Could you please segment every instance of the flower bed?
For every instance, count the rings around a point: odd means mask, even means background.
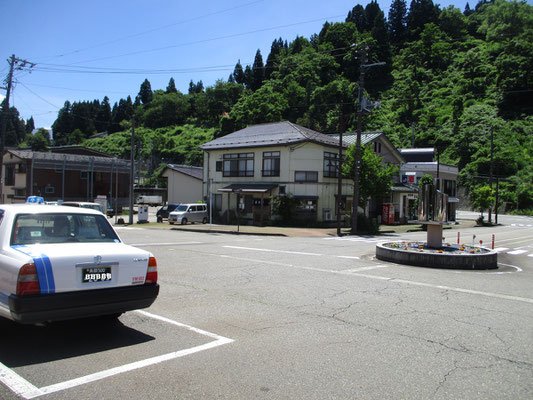
[[[415,241],[403,241],[399,242],[389,242],[381,244],[385,247],[413,252],[437,254],[456,254],[460,255],[475,254],[483,254],[491,251],[489,249],[478,246],[474,246],[463,244],[457,244],[443,243],[442,248],[438,249],[429,248],[425,242]]]

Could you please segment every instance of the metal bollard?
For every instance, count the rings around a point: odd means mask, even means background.
[[[457,235],[457,244],[460,244],[460,232],[458,232]]]
[[[492,234],[492,250],[494,250],[495,242],[495,234]]]

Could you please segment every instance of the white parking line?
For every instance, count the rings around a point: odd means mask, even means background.
[[[513,255],[518,255],[523,254],[529,252],[526,250],[519,249],[517,250],[511,251],[506,254],[510,254]]]
[[[369,275],[356,272],[350,272],[334,270],[330,270],[321,268],[308,267],[256,259],[241,258],[239,257],[223,255],[210,254],[210,255],[239,260],[252,262],[289,267],[293,268],[334,274],[345,275],[356,277],[360,277],[375,280],[382,280],[397,283],[433,288],[467,294],[477,295],[508,300],[524,302],[533,304],[533,298],[521,297],[489,292],[480,291],[455,287],[420,282],[390,277],[375,275]]]
[[[499,248],[494,248],[493,250],[498,253],[508,250],[509,250],[509,248],[501,247],[497,247]]]
[[[143,247],[154,246],[164,246],[183,245],[197,244],[201,244],[204,242],[191,241],[189,242],[179,242],[159,243],[140,243],[130,244],[128,245],[135,246]]]
[[[388,265],[382,264],[378,265],[371,266],[365,267],[363,267],[351,269],[339,271],[341,273],[345,273],[349,274],[376,269],[392,267],[392,264]]]
[[[4,365],[0,363],[0,381],[17,395],[26,399],[30,399],[44,395],[64,390],[106,378],[119,374],[189,355],[205,350],[211,349],[225,344],[232,343],[234,340],[212,333],[160,316],[140,310],[135,311],[151,318],[156,319],[177,326],[214,339],[214,341],[201,345],[127,364],[81,377],[40,388],[38,388]]]
[[[224,246],[222,247],[229,248],[254,251],[269,252],[279,253],[290,254],[307,255],[316,256],[322,256],[322,254],[314,253],[303,252],[289,251],[277,250],[258,248],[241,247],[237,246]]]

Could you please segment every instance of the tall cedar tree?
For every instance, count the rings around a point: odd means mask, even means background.
[[[240,62],[240,58],[235,66],[233,74],[233,77],[236,83],[241,84],[245,84],[245,78],[244,71]]]
[[[254,62],[252,68],[253,75],[252,90],[255,91],[261,87],[263,83],[264,79],[264,73],[265,69],[262,56],[260,50],[258,49],[255,56]]]
[[[279,39],[275,39],[272,44],[270,52],[267,58],[267,61],[265,67],[265,73],[264,75],[266,80],[270,79],[271,73],[277,69],[276,63],[281,54],[284,47],[284,43],[281,37]]]
[[[26,133],[32,133],[35,128],[35,126],[34,121],[32,115],[26,122],[25,127]]]
[[[145,81],[141,84],[140,89],[138,96],[139,99],[142,104],[146,104],[152,101],[153,95],[150,82],[146,78]]]
[[[434,4],[432,0],[412,0],[407,20],[408,40],[413,41],[419,39],[420,35],[424,29],[424,25],[430,23],[438,24],[438,18],[440,11],[439,6]]]
[[[166,93],[177,93],[177,91],[173,77],[171,77],[169,81],[168,85],[166,89]]]
[[[394,0],[391,4],[389,11],[388,18],[389,35],[391,44],[394,46],[402,47],[407,35],[407,6],[405,0]]]
[[[346,19],[346,22],[352,22],[356,24],[357,30],[361,33],[366,29],[367,23],[366,18],[366,14],[365,10],[362,6],[358,4],[350,11],[349,11],[348,15]]]

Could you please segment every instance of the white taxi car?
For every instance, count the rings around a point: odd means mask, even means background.
[[[116,232],[102,213],[90,209],[58,206],[20,204],[16,205],[0,205],[0,316],[22,323],[41,323],[50,321],[106,315],[117,316],[126,311],[149,307],[155,300],[159,291],[156,259],[151,253],[122,243]]]

